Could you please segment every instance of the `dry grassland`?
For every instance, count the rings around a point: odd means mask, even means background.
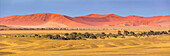
[[[128,38],[128,37],[124,39],[120,38],[114,39],[96,40],[52,40],[48,39],[32,38],[23,37],[23,38],[10,37],[6,38],[2,37],[0,39],[0,56],[170,56],[170,35],[157,35],[159,36],[154,36],[139,38],[133,38],[135,37]]]

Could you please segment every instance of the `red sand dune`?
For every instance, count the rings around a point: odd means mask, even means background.
[[[170,27],[170,15],[166,16],[161,16],[147,17],[137,16],[131,15],[126,17],[122,17],[114,14],[101,15],[97,14],[92,14],[83,16],[75,17],[71,17],[63,15],[50,13],[36,13],[38,14],[24,15],[13,15],[15,16],[4,17],[0,18],[0,25],[3,25],[17,27],[37,27],[35,28],[40,27],[82,27],[99,26],[144,26],[148,27],[146,26],[153,27]]]

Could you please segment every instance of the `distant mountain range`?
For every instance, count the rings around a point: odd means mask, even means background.
[[[64,15],[49,13],[36,13],[38,14],[22,15],[17,15],[6,17],[1,17],[0,20],[0,25],[2,25],[14,27],[21,27],[38,28],[47,28],[64,27],[82,27],[103,26],[133,26],[150,27],[170,27],[170,15],[164,16],[145,17],[132,15],[125,17],[123,17],[113,14],[102,15],[98,14],[92,14],[83,16],[75,17],[71,17]]]

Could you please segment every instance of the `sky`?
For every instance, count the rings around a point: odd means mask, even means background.
[[[0,0],[0,17],[3,17],[15,15],[23,15],[39,13],[53,13],[65,15],[73,17],[86,15],[91,14],[116,14],[120,16],[126,16],[130,15],[143,16],[147,17],[156,16],[161,16],[170,15],[170,0]]]

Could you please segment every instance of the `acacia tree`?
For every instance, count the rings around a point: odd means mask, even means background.
[[[162,33],[158,32],[155,32],[154,36],[155,35],[160,35]]]
[[[50,34],[46,35],[47,38],[53,39],[53,36]]]
[[[108,37],[112,37],[113,36],[112,33],[110,33],[106,36]]]
[[[129,32],[125,30],[124,33],[124,35],[128,35],[129,33]]]
[[[95,35],[95,36],[101,38],[102,36],[102,35],[98,33],[96,34]]]
[[[161,34],[169,34],[165,31],[162,31]]]
[[[71,35],[70,33],[69,38],[71,40],[76,40],[76,36],[75,35]]]
[[[35,34],[35,36],[40,36],[37,34]]]
[[[65,35],[67,40],[69,40],[69,36],[68,38],[69,34],[70,33],[67,33],[63,34]]]
[[[85,35],[84,36],[87,38],[89,38],[90,34],[87,32],[83,34]]]
[[[118,31],[118,35],[122,35],[121,31]]]
[[[136,34],[132,36],[138,37],[138,35]]]
[[[88,37],[92,39],[97,39],[97,37],[93,34],[92,34]]]
[[[154,35],[154,31],[150,30],[152,31],[148,32],[149,35]]]
[[[71,34],[70,32],[69,38],[72,40],[76,40],[77,34],[76,32],[72,32]]]
[[[77,35],[77,32],[73,32],[69,35]]]
[[[117,38],[119,36],[117,35],[113,35],[114,38]]]
[[[57,33],[54,39],[59,39],[60,37],[59,33],[58,35]]]
[[[131,30],[130,35],[134,36],[136,34],[132,31]]]
[[[82,33],[78,33],[79,36],[82,36]]]
[[[107,35],[103,32],[101,33],[103,38],[105,36]]]

